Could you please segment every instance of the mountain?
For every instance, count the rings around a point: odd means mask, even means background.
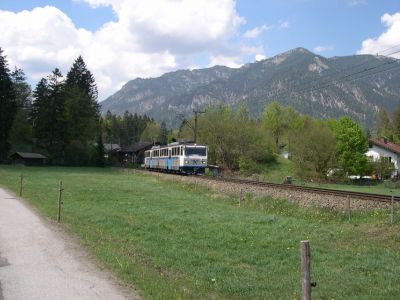
[[[297,48],[268,59],[244,65],[240,68],[231,68],[220,66],[195,70],[181,70],[165,74],[157,78],[143,79],[139,78],[128,82],[117,92],[101,103],[103,112],[109,110],[114,113],[123,114],[125,110],[135,113],[148,115],[159,121],[165,120],[169,126],[176,126],[181,122],[177,115],[191,116],[194,109],[200,109],[220,103],[236,107],[244,103],[254,116],[259,116],[266,104],[274,100],[293,107],[299,112],[320,118],[338,117],[342,115],[347,115],[370,127],[380,106],[393,112],[400,100],[400,60],[383,56],[359,55],[327,58],[315,54],[303,48]]]

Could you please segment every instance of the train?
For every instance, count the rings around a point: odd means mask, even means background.
[[[186,174],[191,175],[204,174],[205,170],[207,167],[207,158],[208,150],[207,146],[194,143],[175,142],[162,146],[154,146],[149,150],[145,151],[145,161],[144,166],[147,170],[156,171],[160,171],[172,173]]]

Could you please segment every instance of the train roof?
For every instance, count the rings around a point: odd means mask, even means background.
[[[155,150],[164,148],[169,147],[184,145],[189,146],[206,147],[205,145],[197,144],[193,142],[174,142],[166,145],[158,145],[154,146],[149,150]]]

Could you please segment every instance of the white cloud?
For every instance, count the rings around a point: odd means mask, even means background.
[[[0,10],[0,27],[2,31],[0,38],[0,45],[8,56],[10,66],[17,65],[23,68],[26,73],[36,80],[50,73],[53,68],[57,67],[66,72],[78,55],[82,55],[90,69],[94,74],[99,87],[100,100],[114,92],[128,80],[137,77],[158,76],[168,71],[193,65],[192,56],[202,54],[210,56],[210,62],[223,63],[232,66],[240,66],[241,56],[250,50],[234,44],[229,40],[237,34],[238,27],[246,21],[236,13],[235,0],[179,0],[73,0],[86,2],[93,7],[104,6],[111,6],[116,16],[116,21],[106,23],[96,31],[90,31],[77,27],[65,13],[53,6],[39,7],[32,10],[15,13]]]
[[[349,2],[348,0],[348,5],[351,6],[355,6],[367,4],[367,1],[365,0],[350,0]]]
[[[279,28],[284,29],[286,29],[290,27],[290,22],[286,20],[282,20],[284,21],[279,21]]]
[[[244,33],[243,36],[245,38],[255,38],[259,36],[259,35],[265,31],[269,30],[273,28],[273,26],[269,26],[266,24],[261,25],[263,26],[256,27],[249,30]]]
[[[220,54],[222,55],[212,55],[210,59],[209,67],[215,66],[218,65],[222,65],[227,66],[233,68],[238,68],[242,66],[243,64],[239,62],[240,58],[241,57],[235,56],[228,56],[224,55]]]
[[[241,67],[244,63],[243,59],[248,56],[252,56],[258,53],[264,52],[263,46],[247,46],[243,45],[232,51],[227,50],[222,54],[212,55],[208,66],[223,65],[233,68],[237,68]]]
[[[400,46],[400,13],[396,13],[392,15],[384,14],[381,18],[381,22],[388,29],[378,37],[374,38],[370,38],[362,42],[362,48],[356,53],[361,54],[375,54],[386,55],[395,57],[400,58],[400,53],[393,53],[399,50]]]
[[[317,46],[315,47],[314,47],[313,51],[317,53],[322,53],[327,51],[331,51],[335,48],[332,46]]]
[[[260,61],[266,59],[266,56],[263,54],[257,54],[256,56],[255,54],[255,59],[256,61]]]

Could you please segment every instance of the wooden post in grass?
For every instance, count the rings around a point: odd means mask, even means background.
[[[351,219],[351,207],[350,198],[348,194],[347,197],[347,210],[349,222]]]
[[[63,189],[62,185],[62,181],[60,179],[59,183],[59,187],[58,200],[58,209],[57,218],[57,222],[60,223],[61,218],[61,214],[62,198],[62,193]]]
[[[391,210],[390,217],[391,225],[393,225],[394,217],[394,196],[392,193],[391,200]]]
[[[19,196],[21,197],[22,196],[23,186],[23,176],[21,173],[20,177],[20,181]]]
[[[310,277],[311,279],[310,268],[310,249],[309,242],[310,241],[306,240],[305,241],[301,241],[301,282],[302,290],[301,299],[304,300],[311,300],[311,284]]]
[[[241,204],[241,203],[243,199],[243,191],[241,187],[240,191],[239,206],[240,208]]]

